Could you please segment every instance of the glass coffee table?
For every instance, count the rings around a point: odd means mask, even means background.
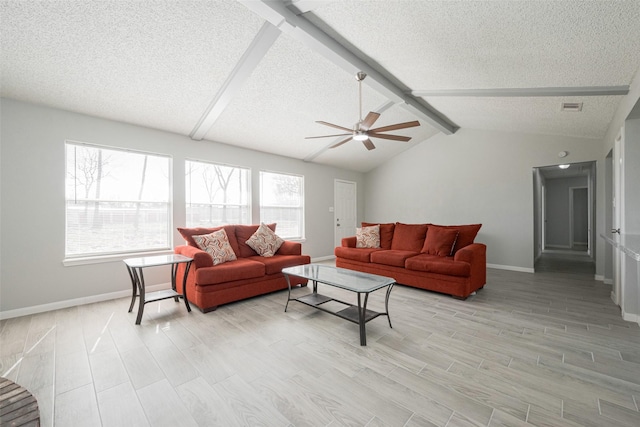
[[[286,312],[290,301],[297,301],[315,308],[358,324],[360,331],[360,342],[361,346],[366,346],[366,335],[365,324],[379,316],[386,315],[390,326],[392,327],[389,314],[388,305],[390,293],[395,283],[395,279],[321,264],[307,264],[298,266],[285,268],[282,271],[287,281],[289,292],[287,303],[285,307]],[[318,289],[318,282],[327,285],[357,293],[357,305],[319,294]],[[291,298],[291,287],[289,279],[289,275],[301,277],[311,280],[313,284],[312,293],[295,298]],[[378,312],[367,309],[368,294],[386,287],[385,306],[385,312]],[[338,310],[329,310],[322,306],[329,302],[336,302],[346,307]]]

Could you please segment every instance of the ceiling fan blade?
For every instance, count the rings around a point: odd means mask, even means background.
[[[378,134],[370,131],[367,136],[371,137],[384,139],[400,141],[406,142],[412,139],[410,137],[398,135]]]
[[[375,122],[380,116],[380,114],[372,111],[367,114],[367,115],[363,121],[360,126],[360,129],[365,130],[369,130],[369,129]]]
[[[322,124],[328,126],[339,129],[349,132],[353,132],[353,129],[351,129],[337,125],[328,122],[322,121],[316,121],[316,123]]]
[[[327,135],[317,136],[305,137],[305,139],[314,139],[319,138],[334,137],[350,135],[352,135],[352,133],[344,133],[342,134]]]
[[[413,127],[420,126],[420,125],[419,121],[411,121],[409,122],[400,123],[373,129],[371,129],[370,132],[382,132],[395,130]]]
[[[351,140],[352,138],[351,136],[329,147],[330,148],[335,148]]]
[[[375,146],[370,139],[367,139],[363,141],[364,146],[368,149],[366,150],[372,150],[376,148]]]

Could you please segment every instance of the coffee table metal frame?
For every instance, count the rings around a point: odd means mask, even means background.
[[[192,312],[187,297],[187,285],[186,287],[187,276],[193,259],[182,255],[174,254],[170,255],[163,255],[124,259],[131,279],[132,287],[132,298],[128,312],[131,312],[134,306],[136,298],[139,293],[139,305],[138,312],[135,324],[140,325],[145,304],[151,302],[172,298],[177,302],[179,298],[183,298],[188,312]],[[166,265],[171,265],[171,289],[164,290],[146,293],[143,273],[143,269],[149,267],[163,266]],[[183,294],[179,294],[176,290],[176,280],[177,266],[182,263],[186,263],[183,281]]]
[[[321,264],[307,264],[298,266],[285,268],[282,271],[287,281],[289,293],[285,309],[286,313],[290,301],[296,301],[344,319],[359,325],[360,339],[361,346],[366,346],[366,331],[365,324],[381,315],[387,316],[390,328],[392,328],[388,306],[390,293],[395,283],[395,279]],[[318,282],[357,293],[357,305],[319,294],[318,289]],[[311,293],[295,298],[291,298],[291,287],[289,279],[289,275],[301,277],[311,280],[313,284]],[[369,293],[387,287],[385,299],[385,312],[378,312],[367,309]],[[348,306],[340,311],[333,311],[325,308],[321,305],[332,301]]]

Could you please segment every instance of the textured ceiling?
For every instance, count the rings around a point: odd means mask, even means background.
[[[302,0],[266,6],[250,0],[184,1],[2,1],[0,5],[2,53],[2,96],[179,133],[190,136],[212,104],[221,111],[203,131],[204,139],[365,172],[416,143],[421,143],[440,131],[421,115],[428,104],[457,127],[602,138],[622,96],[422,96],[421,91],[479,89],[601,87],[630,85],[640,65],[640,1],[424,1],[418,0],[344,1]],[[359,65],[371,74],[363,84],[363,112],[385,109],[375,126],[420,119],[421,127],[393,132],[413,137],[410,143],[373,140],[378,149],[369,152],[356,140],[327,151],[336,138],[307,140],[303,137],[341,132],[314,122],[319,119],[350,128],[358,119],[357,84],[352,75]],[[255,54],[255,66],[247,66],[244,55],[267,21],[284,30],[270,46]],[[578,113],[560,111],[561,102],[583,102],[583,111]],[[216,103],[221,93],[229,98],[228,103]],[[227,90],[229,80],[236,84],[237,90]],[[313,27],[305,39],[306,23]],[[396,93],[407,94],[404,102]]]
[[[190,132],[261,26],[262,20],[234,1],[223,1],[212,4],[204,1],[77,1],[45,2],[10,1],[2,3],[2,96],[48,105],[60,108],[185,134]]]

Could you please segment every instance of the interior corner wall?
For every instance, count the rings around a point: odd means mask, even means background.
[[[461,129],[453,135],[439,134],[395,157],[366,175],[365,204],[365,221],[452,224],[483,223],[476,241],[487,244],[487,263],[493,267],[533,272],[534,260],[534,194],[532,188],[532,168],[559,164],[558,152],[566,150],[571,154],[562,161],[571,163],[596,161],[598,182],[603,179],[602,140],[571,137],[551,136],[467,129]],[[596,216],[602,211],[602,198],[596,197]],[[602,261],[596,259],[597,265]]]
[[[334,182],[336,178],[356,182],[359,190],[357,208],[360,214],[364,209],[364,174],[235,147],[210,141],[194,141],[185,136],[7,99],[0,99],[0,136],[2,156],[0,166],[0,249],[2,269],[0,275],[0,314],[53,305],[66,306],[68,301],[87,299],[130,291],[131,285],[125,266],[121,261],[63,267],[65,248],[65,140],[70,140],[170,155],[173,160],[173,227],[185,226],[185,196],[184,159],[198,159],[241,166],[250,168],[254,178],[264,169],[305,176],[305,210],[306,240],[303,244],[303,252],[314,258],[334,255],[334,218],[329,208],[334,204]],[[149,286],[169,283],[169,273],[150,271],[144,275]],[[182,244],[182,237],[174,230],[173,245]],[[258,190],[253,186],[253,201]]]
[[[625,228],[624,233],[631,234],[640,234],[640,191],[638,191],[637,183],[640,182],[640,168],[636,167],[625,167],[624,171],[625,177],[624,176],[625,186],[629,189],[624,196],[625,222]],[[624,161],[626,165],[640,165],[640,118],[635,118],[625,120],[625,142]]]

